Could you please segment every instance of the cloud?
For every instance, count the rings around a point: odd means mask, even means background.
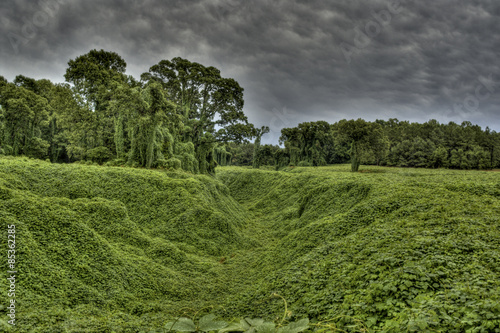
[[[385,119],[392,117],[414,121],[424,121],[433,118],[443,122],[468,120],[500,131],[500,64],[497,59],[500,51],[500,3],[493,0],[478,0],[466,2],[455,0],[434,1],[430,0],[412,1],[380,0],[367,2],[357,0],[330,2],[316,0],[310,1],[221,0],[207,1],[192,0],[106,1],[47,0],[40,2],[22,1],[5,1],[0,6],[2,75],[11,80],[18,74],[62,82],[68,61],[95,48],[115,51],[128,62],[128,73],[137,77],[159,61],[178,56],[219,68],[223,76],[235,78],[245,89],[245,112],[257,126],[282,122],[284,126],[294,126],[301,121],[324,120],[332,122],[345,118]],[[348,62],[342,49],[342,44],[356,47]],[[276,120],[276,111],[285,109],[289,121]],[[13,34],[21,37],[16,50],[11,43]],[[41,12],[48,13],[49,20],[43,25]],[[30,24],[37,29],[28,37]],[[43,3],[53,9],[50,13],[45,9]],[[396,6],[399,10],[391,11],[389,6]],[[489,87],[483,86],[489,80]]]

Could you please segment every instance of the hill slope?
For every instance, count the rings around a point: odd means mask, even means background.
[[[5,236],[7,225],[16,224],[18,276],[16,298],[20,331],[66,332],[160,332],[167,319],[204,308],[228,319],[238,316],[259,316],[273,319],[284,310],[282,300],[270,296],[276,292],[287,299],[290,319],[307,316],[314,322],[329,320],[331,325],[349,332],[371,331],[394,332],[406,331],[495,332],[500,325],[500,187],[499,173],[387,168],[367,168],[361,173],[350,173],[347,166],[291,169],[288,173],[229,167],[219,168],[217,179],[183,173],[121,168],[50,164],[36,160],[1,158],[0,163],[0,219]],[[5,296],[7,284],[0,284],[0,290]],[[5,269],[0,272],[0,278],[5,281]],[[7,237],[0,241],[5,250]]]
[[[133,169],[94,167],[74,165],[56,165],[34,160],[1,158],[0,163],[0,219],[3,231],[2,248],[7,249],[6,225],[16,225],[17,298],[19,325],[28,328],[59,324],[66,328],[79,327],[88,331],[108,326],[106,316],[116,312],[118,317],[125,316],[139,317],[143,314],[159,316],[158,323],[153,319],[138,320],[146,326],[158,326],[165,322],[164,317],[186,304],[196,307],[214,299],[228,288],[221,284],[222,268],[218,261],[222,255],[229,255],[238,249],[252,246],[252,242],[240,232],[246,223],[245,211],[228,195],[228,189],[214,179],[204,176]],[[3,295],[7,295],[7,283],[1,283],[0,291]],[[3,269],[1,279],[5,281],[7,269]],[[86,324],[93,317],[97,318],[96,323]]]
[[[233,312],[263,316],[279,313],[282,303],[268,296],[275,292],[287,298],[293,317],[307,316],[316,320],[330,320],[337,327],[348,331],[379,330],[386,332],[439,330],[449,332],[477,331],[498,332],[500,324],[500,178],[498,173],[384,168],[365,168],[365,173],[350,173],[346,167],[326,167],[322,168],[297,168],[288,173],[234,168],[225,168],[218,176],[230,189],[232,194],[254,215],[261,230],[268,230],[268,248],[254,258],[255,266],[246,266],[248,270],[259,270],[261,274],[256,287],[234,297],[229,303]]]

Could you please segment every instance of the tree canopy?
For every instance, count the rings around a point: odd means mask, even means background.
[[[70,60],[64,77],[67,83],[55,84],[45,79],[38,80],[19,74],[11,83],[0,75],[0,154],[21,155],[58,162],[102,163],[151,168],[168,168],[181,169],[194,173],[213,174],[217,165],[251,165],[256,168],[269,164],[278,169],[290,166],[316,166],[351,162],[352,171],[357,171],[361,163],[392,166],[466,169],[487,169],[500,167],[500,134],[469,122],[441,124],[434,119],[422,124],[395,119],[370,121],[344,119],[332,124],[322,121],[300,123],[296,127],[282,128],[279,145],[261,144],[262,136],[270,131],[268,127],[255,128],[244,113],[243,89],[235,79],[223,77],[219,69],[178,57],[155,64],[139,80],[125,74],[127,63],[118,53],[102,50],[92,50],[87,53]]]
[[[125,75],[126,63],[117,53],[103,50],[92,50],[87,53],[69,61],[65,76],[67,84],[54,84],[47,80],[36,80],[19,74],[11,84],[1,76],[0,81],[1,130],[0,141],[1,153],[49,159],[53,162],[67,162],[84,161],[91,163],[127,164],[132,166],[180,168],[193,173],[213,173],[217,164],[227,164],[231,162],[228,144],[248,142],[258,133],[243,112],[243,89],[234,79],[222,77],[219,70],[180,58],[161,61],[142,76],[140,81]]]

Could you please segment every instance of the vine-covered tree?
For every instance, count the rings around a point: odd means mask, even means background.
[[[253,160],[252,164],[253,168],[258,168],[260,167],[262,162],[262,158],[260,153],[261,147],[261,139],[264,134],[269,133],[269,129],[270,130],[268,126],[262,126],[261,128],[256,130],[256,138],[254,144]]]
[[[198,63],[189,61],[178,57],[171,60],[163,60],[151,67],[149,73],[142,74],[142,80],[146,82],[154,81],[162,84],[169,97],[176,104],[176,113],[182,116],[183,125],[182,132],[184,140],[193,143],[196,159],[198,160],[200,172],[214,173],[213,151],[217,143],[242,142],[254,136],[254,129],[243,112],[243,89],[234,79],[222,77],[219,70],[214,67],[206,67]]]
[[[48,127],[49,111],[49,106],[47,100],[28,89],[13,83],[6,83],[3,79],[0,88],[1,122],[2,121],[0,142],[3,153],[16,156],[23,155],[44,159],[48,157],[48,149],[50,145],[42,136],[44,129]]]
[[[377,123],[370,123],[360,118],[356,120],[342,120],[334,125],[334,131],[338,140],[346,142],[350,144],[351,171],[357,172],[361,163],[362,150],[371,150],[375,155],[379,155],[376,149],[383,149],[385,140],[381,126]]]
[[[306,165],[317,166],[326,165],[329,158],[330,152],[333,146],[333,139],[331,127],[326,121],[319,121],[317,122],[310,122],[300,123],[296,128],[285,128],[281,130],[280,143],[285,145],[285,152],[289,157],[290,163],[294,165]]]
[[[257,130],[247,119],[243,111],[243,88],[233,79],[223,77],[218,69],[180,58],[161,61],[141,76],[141,82],[125,74],[126,62],[115,52],[92,50],[85,54],[69,61],[64,84],[55,84],[46,79],[37,80],[20,74],[10,83],[0,75],[0,154],[19,155],[45,159],[55,162],[81,162],[90,163],[183,169],[189,172],[213,174],[217,165],[275,165],[277,170],[287,166],[319,166],[327,164],[351,162],[353,172],[358,170],[360,163],[393,166],[469,169],[500,168],[500,133],[467,122],[442,124],[433,119],[421,124],[396,119],[369,121],[361,120],[341,120],[331,125],[324,121],[304,122],[293,128],[283,128],[279,141],[283,148],[271,145],[261,145],[261,136],[269,130],[265,126]],[[256,136],[255,144],[248,142]]]
[[[78,143],[76,147],[72,147],[84,158],[86,150],[93,149],[99,147],[104,147],[108,150],[114,152],[115,146],[114,139],[115,119],[114,115],[109,113],[109,103],[113,98],[118,87],[123,84],[127,84],[127,78],[124,73],[126,68],[126,63],[117,53],[100,50],[92,50],[86,54],[69,61],[65,76],[66,81],[73,85],[75,95],[80,103],[84,124],[78,124],[80,128],[80,133],[83,137],[75,138]]]

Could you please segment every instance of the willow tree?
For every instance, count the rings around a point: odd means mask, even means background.
[[[219,145],[215,147],[214,152],[215,161],[216,161],[218,165],[222,166],[226,166],[231,164],[232,154],[229,150],[230,150],[230,147],[225,145]]]
[[[198,63],[189,61],[178,57],[171,60],[163,60],[150,68],[149,73],[142,74],[142,80],[148,82],[154,81],[160,82],[175,106],[175,112],[182,117],[183,126],[181,130],[185,141],[193,143],[196,158],[199,164],[200,173],[213,173],[215,163],[213,162],[214,150],[217,143],[225,143],[230,141],[241,142],[253,136],[254,129],[243,112],[243,89],[234,79],[222,77],[219,70],[214,67],[206,67]]]

